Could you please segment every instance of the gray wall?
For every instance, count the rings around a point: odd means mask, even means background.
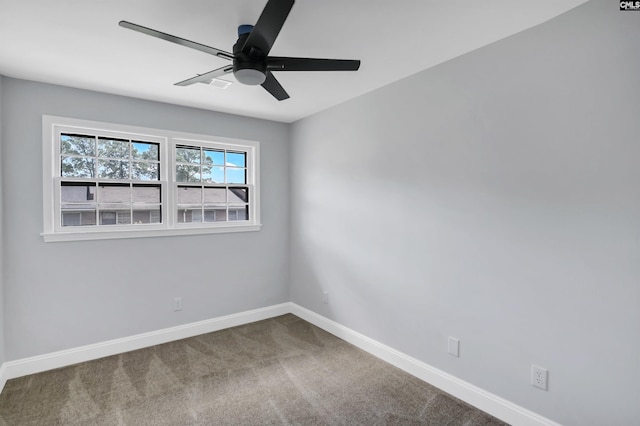
[[[637,334],[640,321],[640,62],[640,13],[619,12],[617,2],[591,1],[551,21],[298,122],[292,126],[292,301],[522,406],[566,425],[636,424],[640,415],[640,341]],[[530,386],[530,367],[533,362],[550,370],[548,393]],[[461,358],[447,355],[447,336],[461,339]],[[322,304],[322,291],[328,291],[330,304]]]
[[[0,74],[0,366],[5,360],[4,324],[5,307],[4,309],[4,280],[3,253],[4,248],[3,225],[3,197],[4,192],[2,183],[3,179],[4,169],[2,166],[3,136],[2,116],[3,106],[3,95],[2,90],[3,78]]]
[[[289,144],[288,125],[57,86],[3,78],[3,154],[2,158],[4,205],[4,294],[6,306],[5,340],[7,361],[127,336],[285,302],[289,301],[288,211]],[[55,243],[44,243],[40,235],[42,231],[42,114],[112,122],[261,141],[262,230],[257,232],[154,238]],[[173,312],[173,300],[177,295],[183,298],[183,311]]]

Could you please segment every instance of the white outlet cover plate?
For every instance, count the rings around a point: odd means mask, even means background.
[[[453,337],[449,337],[448,342],[448,353],[453,356],[458,357],[459,357],[459,347],[460,343],[459,339],[457,339]]]
[[[536,365],[532,365],[531,372],[531,384],[535,387],[539,388],[546,391],[548,388],[548,370],[542,367]]]

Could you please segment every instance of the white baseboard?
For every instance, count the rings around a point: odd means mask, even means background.
[[[291,313],[432,385],[512,425],[525,426],[560,426],[559,424],[464,381],[458,378],[398,351],[294,303],[290,302],[216,318],[100,343],[19,360],[6,362],[0,366],[0,392],[8,379],[10,379],[104,357],[224,329]]]
[[[169,328],[71,349],[12,361],[5,362],[0,368],[0,390],[1,392],[7,380],[14,378],[75,364],[100,358],[182,339],[262,320],[289,313],[291,309],[290,302],[267,307]]]
[[[512,425],[525,426],[560,426],[559,424],[475,386],[458,378],[398,351],[305,308],[293,303],[291,303],[291,313],[324,330],[385,361],[471,405],[480,409]]]

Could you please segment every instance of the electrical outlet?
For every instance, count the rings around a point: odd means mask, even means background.
[[[182,299],[181,297],[177,297],[175,298],[174,299],[174,311],[178,311],[182,310]]]
[[[536,365],[532,365],[531,372],[531,384],[535,387],[539,388],[546,391],[548,388],[548,370],[542,367]]]
[[[324,291],[323,294],[323,303],[328,304],[329,302],[329,295],[327,291]]]

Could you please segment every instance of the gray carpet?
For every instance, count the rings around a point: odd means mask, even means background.
[[[285,315],[267,320],[20,378],[9,380],[0,396],[0,424],[14,425],[368,425],[505,425],[496,419],[452,397],[293,315]]]

